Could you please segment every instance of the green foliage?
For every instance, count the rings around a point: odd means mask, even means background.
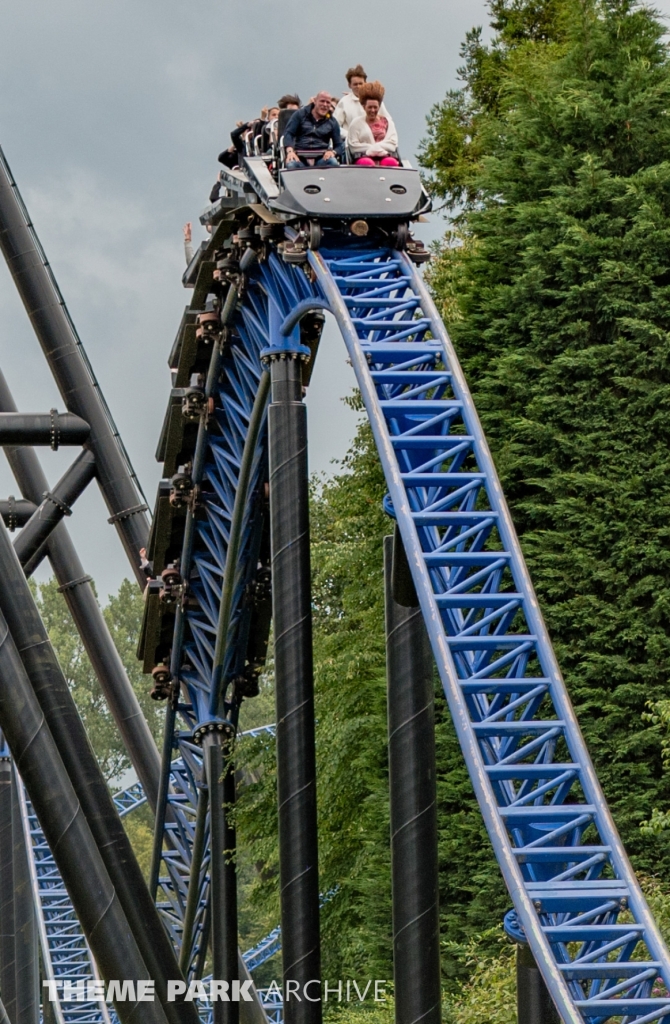
[[[491,49],[504,55],[504,73],[496,108],[489,105],[477,130],[482,153],[467,182],[471,204],[460,211],[431,278],[466,372],[580,723],[624,840],[638,868],[670,877],[668,846],[641,824],[670,803],[670,781],[663,769],[659,724],[641,719],[648,700],[655,705],[666,695],[670,666],[670,487],[669,481],[670,305],[670,69],[661,25],[650,11],[626,0],[579,0],[546,6],[556,39],[547,28],[535,36],[515,20],[540,6],[520,2],[499,4],[500,39]],[[477,69],[463,91],[462,103],[477,104]],[[455,186],[444,196],[453,206],[462,197]],[[446,173],[455,166],[445,154]]]
[[[453,951],[466,968],[470,978],[455,994],[447,999],[443,1016],[444,1024],[517,1024],[516,1003],[516,949],[504,935],[501,927],[490,929],[485,935],[473,936],[463,948],[454,947]]]
[[[65,602],[56,582],[53,578],[42,584],[32,585],[39,609],[60,663],[69,685],[105,778],[112,783],[131,767],[126,751]],[[135,654],[143,610],[143,598],[137,587],[125,579],[116,595],[111,595],[103,613],[115,644],[142,709],[156,739],[161,736],[164,709],[149,697],[147,679],[142,673]]]

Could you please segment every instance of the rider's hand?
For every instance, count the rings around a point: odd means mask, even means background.
[[[286,160],[296,160],[297,158],[295,151],[292,147],[288,147],[286,151]]]
[[[183,229],[184,237],[186,242],[191,242],[192,238],[192,225],[190,221],[184,225]]]
[[[334,158],[335,154],[333,150],[329,149],[324,152],[323,159],[329,159]]]

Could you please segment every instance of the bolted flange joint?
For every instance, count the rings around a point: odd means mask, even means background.
[[[208,722],[202,723],[195,728],[191,738],[193,743],[201,747],[206,737],[215,734],[222,738],[231,739],[235,734],[235,728],[232,723],[227,720],[219,719],[215,719]]]

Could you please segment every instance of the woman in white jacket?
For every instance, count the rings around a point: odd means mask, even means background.
[[[384,88],[379,81],[362,84],[359,90],[359,99],[364,111],[364,116],[355,119],[350,125],[347,140],[350,151],[357,165],[372,167],[376,166],[391,167],[400,166],[397,156],[398,138],[394,123],[388,113],[381,114],[380,109],[384,95]]]
[[[345,75],[350,91],[339,100],[333,115],[339,124],[342,138],[346,141],[350,125],[357,118],[364,116],[364,112],[359,99],[359,90],[367,81],[367,75],[363,66],[359,64],[354,67],[349,68]],[[389,116],[382,102],[380,110],[381,116]]]

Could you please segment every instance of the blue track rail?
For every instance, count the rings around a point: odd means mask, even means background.
[[[446,696],[482,813],[520,924],[565,1024],[594,1024],[620,1017],[628,1024],[670,1020],[670,960],[621,843],[589,757],[554,654],[483,432],[453,347],[423,281],[408,258],[391,250],[310,252],[310,266],[342,332],[368,414],[389,489],[388,507],[398,522]]]
[[[187,894],[196,805],[202,770],[196,731],[211,719],[215,701],[214,641],[238,476],[265,348],[299,347],[299,313],[311,308],[328,308],[336,318],[356,374],[388,485],[387,510],[397,518],[446,696],[480,807],[515,910],[519,937],[527,939],[565,1024],[598,1024],[619,1017],[628,1024],[670,1020],[670,960],[618,836],[581,735],[546,630],[483,432],[455,353],[423,281],[407,257],[391,250],[350,243],[344,249],[309,252],[309,271],[283,262],[273,249],[245,275],[244,293],[229,324],[225,382],[215,397],[215,415],[221,428],[208,438],[206,510],[197,525],[190,581],[191,600],[181,632],[174,633],[187,667],[179,673],[191,700],[178,706],[183,726],[174,743],[181,759],[170,763],[172,821],[166,825],[162,910],[178,949]],[[249,495],[223,674],[223,694],[244,652],[244,592],[253,576],[258,489],[264,481],[265,433],[261,431]],[[199,915],[189,962],[196,964],[205,934],[208,873],[206,860],[200,876]]]

